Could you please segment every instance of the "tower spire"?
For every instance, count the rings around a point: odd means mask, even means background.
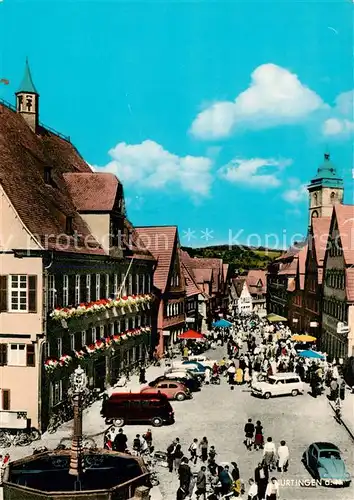
[[[18,113],[21,114],[27,123],[36,134],[38,130],[39,116],[39,95],[34,85],[29,65],[28,58],[26,58],[25,69],[23,78],[20,86],[16,94],[17,104],[16,108]]]
[[[23,92],[37,94],[38,96],[38,93],[33,82],[33,81],[29,64],[28,57],[26,57],[25,68],[25,69],[22,81],[20,86],[17,92]]]

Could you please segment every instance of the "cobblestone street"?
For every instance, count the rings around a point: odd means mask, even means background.
[[[325,396],[315,399],[306,392],[304,396],[274,398],[267,400],[255,398],[245,386],[237,387],[232,392],[224,378],[220,386],[203,386],[202,391],[194,394],[193,400],[172,403],[175,411],[176,423],[172,426],[153,428],[153,438],[155,450],[165,450],[173,438],[180,437],[182,449],[188,456],[188,447],[193,438],[207,436],[210,445],[215,444],[219,462],[236,461],[239,466],[242,479],[246,482],[253,476],[254,469],[261,457],[261,451],[248,452],[243,445],[244,434],[243,430],[246,419],[261,420],[264,427],[264,437],[272,436],[277,446],[282,438],[287,441],[290,451],[290,463],[289,470],[281,479],[293,481],[291,486],[281,485],[281,500],[325,499],[352,500],[354,496],[353,487],[336,489],[321,487],[305,487],[296,485],[296,481],[310,479],[310,475],[305,469],[301,461],[302,454],[309,444],[316,441],[329,441],[339,446],[350,473],[353,474],[353,445],[346,430],[335,421],[332,411]],[[97,402],[84,416],[84,431],[87,436],[105,430],[105,425],[99,413],[101,403]],[[176,473],[170,473],[164,468],[159,468],[160,486],[163,500],[174,500],[178,484]],[[45,435],[38,445],[43,444],[52,447],[56,445],[61,437],[69,435],[69,426],[65,425],[54,435]],[[130,445],[136,433],[142,433],[147,429],[143,426],[125,426],[124,431],[128,436]],[[11,448],[10,452],[13,459],[30,453],[28,448]],[[164,371],[162,367],[150,367],[147,372],[148,381]],[[224,351],[220,349],[209,353],[209,357],[219,359],[224,355]],[[138,388],[135,377],[130,383],[129,388],[133,390]],[[97,443],[102,446],[102,436],[97,436]],[[276,477],[280,479],[280,475],[275,473]]]

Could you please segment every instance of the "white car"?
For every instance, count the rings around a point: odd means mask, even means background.
[[[171,367],[173,368],[168,368],[164,373],[165,376],[168,377],[168,375],[172,374],[176,377],[180,377],[185,378],[195,377],[200,380],[204,378],[196,374],[185,368],[177,368]]]
[[[252,393],[265,398],[268,399],[273,396],[289,395],[296,396],[304,393],[305,388],[303,383],[300,378],[296,373],[280,373],[273,376],[269,376],[266,380],[262,381],[258,381],[251,384]]]
[[[218,361],[216,360],[212,360],[206,357],[207,356],[197,355],[192,355],[188,356],[188,358],[189,361],[194,361],[198,362],[204,366],[207,367],[212,368],[216,362],[217,365],[218,363]]]

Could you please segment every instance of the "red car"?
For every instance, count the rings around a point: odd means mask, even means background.
[[[164,380],[154,381],[149,383],[146,387],[142,388],[140,392],[146,394],[155,394],[160,393],[165,395],[170,400],[175,400],[182,401],[186,399],[191,399],[192,397],[191,393],[187,387],[183,384],[175,380],[163,379]]]

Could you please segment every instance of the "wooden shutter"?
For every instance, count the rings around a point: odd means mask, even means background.
[[[75,275],[69,275],[68,278],[68,305],[73,306],[75,305]]]
[[[31,313],[36,313],[37,311],[37,276],[35,275],[29,275],[28,278],[28,311]]]
[[[7,310],[7,287],[8,277],[5,275],[1,276],[0,277],[0,312],[8,311]]]
[[[87,301],[86,282],[86,276],[87,275],[84,274],[80,275],[80,303],[85,302]]]
[[[8,411],[9,409],[10,411],[10,390],[6,389],[3,389],[2,392],[2,410]]]
[[[26,349],[26,366],[34,367],[35,365],[35,346],[32,344],[27,344]]]
[[[8,345],[4,343],[1,343],[0,346],[0,366],[4,366],[7,365],[7,353]]]

